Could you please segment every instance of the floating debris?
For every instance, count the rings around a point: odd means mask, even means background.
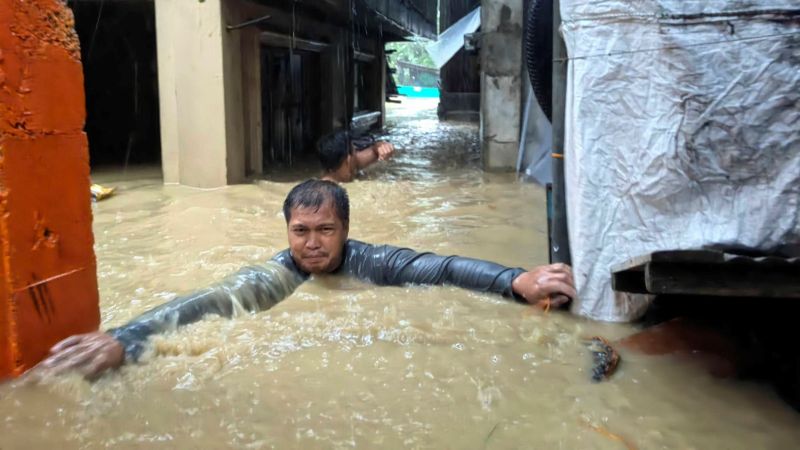
[[[594,424],[585,419],[579,422],[586,427],[594,431],[611,440],[620,442],[625,446],[627,450],[637,450],[637,447],[622,436],[612,432],[602,426]]]
[[[92,184],[90,188],[92,199],[95,201],[100,201],[108,198],[113,195],[116,189],[117,188],[113,187],[108,188],[98,184]]]
[[[592,381],[599,382],[610,377],[615,371],[620,360],[620,356],[607,340],[599,336],[595,336],[588,340],[588,347],[591,352],[593,357],[592,376]]]

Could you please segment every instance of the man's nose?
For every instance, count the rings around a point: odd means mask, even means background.
[[[306,242],[306,247],[310,249],[316,249],[320,247],[320,242],[316,233],[311,233],[309,237]]]

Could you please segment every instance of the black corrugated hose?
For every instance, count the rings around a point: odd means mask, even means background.
[[[552,121],[552,75],[553,35],[552,31],[553,13],[552,0],[528,0],[525,15],[523,42],[524,47],[523,51],[533,91],[538,103],[548,119]]]

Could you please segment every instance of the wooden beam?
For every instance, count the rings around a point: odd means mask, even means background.
[[[773,256],[758,257],[730,254],[715,250],[677,250],[655,252],[631,259],[612,268],[612,288],[617,291],[633,293],[664,295],[668,294],[706,296],[784,298],[800,298],[800,258],[784,258]]]
[[[260,33],[260,42],[266,46],[286,48],[291,48],[320,53],[329,47],[329,44],[324,42],[299,38],[284,34],[268,31],[264,31]]]
[[[697,263],[648,263],[645,272],[645,284],[648,292],[654,294],[674,294],[740,297],[793,298],[800,298],[800,266],[785,265],[777,266],[750,264],[725,264],[721,265]]]

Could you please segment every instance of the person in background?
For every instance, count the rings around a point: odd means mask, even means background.
[[[340,130],[324,136],[319,140],[317,147],[318,153],[323,170],[322,179],[339,183],[353,181],[360,171],[378,161],[387,160],[393,156],[394,150],[393,145],[385,141],[375,141],[370,137],[358,139],[353,139],[348,131]]]

